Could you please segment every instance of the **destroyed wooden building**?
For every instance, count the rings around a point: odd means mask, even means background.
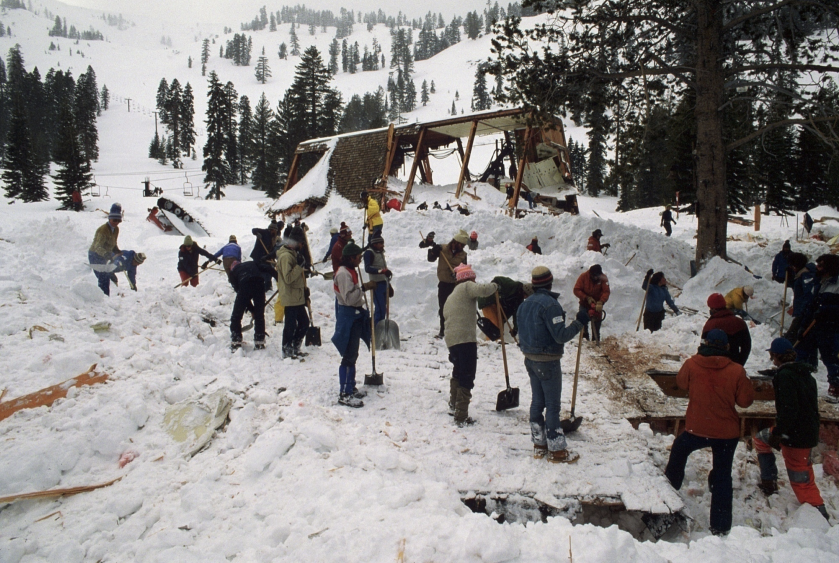
[[[448,148],[459,153],[461,164],[455,196],[460,197],[466,182],[474,178],[484,182],[505,177],[508,170],[510,179],[514,178],[514,195],[509,206],[515,209],[522,189],[540,193],[540,202],[557,210],[577,212],[576,195],[559,195],[574,187],[570,159],[562,123],[558,119],[541,127],[528,125],[526,111],[521,108],[483,112],[441,120],[400,125],[305,141],[297,146],[283,194],[272,208],[273,213],[308,215],[324,205],[333,192],[351,201],[358,201],[361,191],[367,191],[401,199],[403,209],[410,199],[412,188],[417,178],[424,183],[433,183],[433,171],[428,159],[432,151]],[[486,135],[503,135],[503,140],[488,166],[480,174],[470,173],[470,159],[475,138]],[[396,174],[410,157],[412,161],[405,192],[386,194],[387,178]],[[299,176],[300,163],[306,159],[317,164],[303,177]],[[307,181],[311,184],[302,189],[297,187]],[[315,170],[318,178],[309,180]]]

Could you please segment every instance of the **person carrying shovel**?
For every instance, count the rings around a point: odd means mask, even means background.
[[[386,308],[387,292],[391,291],[389,282],[392,277],[392,273],[387,267],[384,249],[384,240],[380,233],[372,236],[369,242],[369,248],[363,253],[364,270],[369,276],[369,280],[377,282],[373,294],[373,306],[374,324],[377,324],[386,317]]]
[[[178,261],[177,267],[181,281],[181,286],[185,286],[189,285],[195,288],[199,283],[199,269],[198,264],[199,256],[203,256],[209,260],[219,262],[213,255],[194,242],[191,236],[186,236],[183,243],[179,248]],[[205,269],[208,264],[205,264]]]
[[[593,264],[588,271],[582,273],[577,280],[573,289],[574,295],[579,299],[580,309],[586,311],[591,320],[593,333],[591,337],[595,342],[600,342],[600,328],[603,318],[603,307],[610,297],[610,289],[608,278],[602,273],[602,267],[598,264]],[[589,339],[587,327],[583,327],[583,337]]]
[[[498,288],[495,283],[479,284],[475,282],[476,274],[468,264],[462,264],[454,268],[456,286],[446,301],[443,312],[446,327],[445,341],[449,351],[449,360],[453,365],[452,377],[450,381],[450,393],[449,408],[453,413],[456,425],[461,427],[475,423],[473,419],[467,415],[472,394],[477,365],[477,341],[475,317],[478,298],[494,295]]]
[[[302,253],[305,237],[301,227],[293,227],[277,254],[278,296],[284,307],[284,327],[282,339],[282,359],[288,358],[295,359],[306,354],[302,353],[300,349],[305,335],[309,326],[309,320],[306,310],[307,289],[305,284],[303,263],[305,258]]]
[[[553,275],[547,267],[539,266],[532,270],[531,277],[534,293],[524,301],[518,310],[519,324],[519,346],[525,357],[525,367],[530,378],[532,397],[530,412],[531,437],[534,444],[534,459],[546,458],[552,463],[573,463],[579,459],[579,454],[569,452],[559,418],[562,386],[561,359],[564,352],[564,344],[576,336],[589,323],[589,317],[585,309],[580,309],[575,320],[566,326],[565,313],[558,301],[559,294],[552,291]]]
[[[450,242],[444,245],[434,244],[428,250],[427,258],[428,262],[438,262],[437,268],[438,286],[438,300],[440,324],[440,331],[436,338],[443,338],[445,334],[444,307],[447,300],[454,290],[457,282],[454,272],[454,268],[467,262],[467,255],[464,249],[469,241],[469,235],[463,230],[459,230],[454,236]]]

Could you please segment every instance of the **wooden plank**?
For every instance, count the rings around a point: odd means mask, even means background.
[[[33,492],[0,497],[0,504],[11,503],[20,500],[39,498],[47,498],[72,495],[90,491],[109,486],[123,478],[121,476],[106,482],[94,485],[90,485]]]
[[[283,190],[283,194],[292,188],[297,181],[296,177],[300,158],[300,154],[295,153],[293,157],[292,163],[289,172],[286,183]]]
[[[416,145],[414,158],[409,176],[408,183],[406,187],[402,202],[402,209],[405,209],[409,199],[417,170],[421,160],[421,156],[422,146],[426,130],[425,128],[422,128],[419,135],[419,138]]]
[[[467,142],[467,144],[459,177],[458,183],[455,194],[456,199],[459,199],[463,188],[464,179],[468,169],[468,164],[478,124],[476,119],[472,124]]]
[[[59,399],[66,397],[69,388],[102,383],[108,379],[108,374],[94,371],[97,364],[93,364],[87,371],[69,380],[21,397],[0,403],[0,420],[4,420],[20,410],[35,408],[42,406],[50,406]]]
[[[510,208],[514,209],[517,207],[523,174],[524,168],[527,161],[527,152],[532,132],[532,127],[528,125],[525,132],[524,142],[523,146],[522,157],[520,160],[514,185],[514,193],[509,204]]]
[[[380,187],[385,190],[387,186],[387,181],[394,157],[396,149],[398,145],[395,138],[394,131],[394,125],[391,123],[388,129],[387,146],[387,152],[385,165],[381,180],[380,181]],[[383,208],[385,196],[384,192],[380,198],[380,207]]]
[[[647,375],[653,379],[667,396],[681,398],[688,398],[688,391],[683,389],[679,388],[676,382],[676,372],[672,372],[657,370],[648,370]],[[755,393],[755,400],[764,401],[775,401],[775,391],[771,381],[760,378],[749,378]]]

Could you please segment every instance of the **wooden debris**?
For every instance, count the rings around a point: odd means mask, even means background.
[[[36,523],[47,519],[53,516],[59,515],[57,516],[62,517],[63,517],[61,511],[56,511],[54,512],[49,514],[43,517],[36,520],[35,521]]]
[[[4,504],[14,502],[18,500],[22,500],[38,498],[49,498],[61,496],[68,496],[91,491],[109,486],[120,480],[123,477],[121,476],[101,484],[47,490],[0,497],[0,504]]]
[[[108,374],[96,372],[95,369],[97,364],[93,364],[87,371],[69,380],[21,397],[0,403],[0,420],[4,420],[20,410],[35,408],[42,406],[51,406],[57,399],[66,398],[69,388],[102,383],[108,379]]]

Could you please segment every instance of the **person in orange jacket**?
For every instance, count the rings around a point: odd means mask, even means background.
[[[608,279],[602,271],[602,267],[598,264],[594,264],[589,270],[578,277],[573,290],[574,295],[578,298],[580,305],[580,310],[585,310],[591,319],[593,328],[595,341],[599,342],[600,328],[603,318],[603,307],[610,297],[610,289]],[[589,339],[588,327],[584,327],[583,333],[585,338]]]
[[[600,240],[602,236],[602,233],[600,229],[596,229],[589,238],[587,244],[587,250],[591,251],[602,252],[610,247],[610,244],[601,244]]]
[[[733,459],[740,436],[740,418],[735,406],[746,408],[754,402],[754,389],[742,366],[734,362],[728,356],[728,337],[721,329],[715,329],[710,331],[698,349],[698,353],[687,360],[678,372],[676,380],[679,387],[688,391],[689,401],[685,417],[685,430],[674,441],[665,471],[665,475],[676,490],[680,489],[684,480],[686,463],[690,454],[697,450],[711,447],[714,467],[707,478],[712,493],[710,513],[710,531],[715,535],[725,535],[730,531],[732,520],[732,469]]]

